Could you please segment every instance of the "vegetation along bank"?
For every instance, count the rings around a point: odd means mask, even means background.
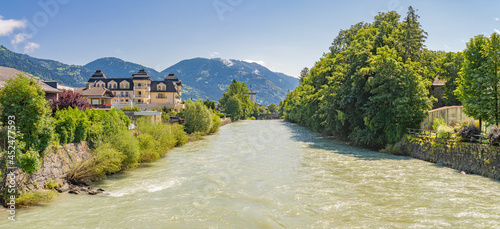
[[[488,166],[494,168],[498,167],[498,148],[486,146],[464,146],[471,143],[456,143],[453,147],[443,148],[435,143],[426,143],[425,147],[410,147],[406,137],[409,129],[418,129],[420,124],[430,109],[440,104],[448,106],[464,106],[464,113],[478,121],[479,131],[483,124],[489,127],[488,133],[477,133],[485,138],[493,136],[500,119],[500,90],[498,86],[500,82],[500,36],[495,33],[489,37],[479,35],[469,41],[466,50],[457,53],[427,50],[424,43],[427,35],[418,20],[419,16],[413,8],[409,7],[406,15],[401,21],[401,16],[394,11],[379,13],[371,23],[361,22],[339,32],[328,52],[324,54],[309,72],[306,67],[301,74],[301,83],[296,89],[289,93],[279,106],[280,115],[287,121],[294,122],[320,132],[338,137],[356,144],[376,149],[383,149],[403,140],[407,151],[406,155],[427,158],[432,157],[432,152],[444,152],[455,155],[455,159],[462,161],[456,168],[473,167],[470,160],[475,154],[490,155],[490,160],[486,160],[480,170],[469,169],[480,174],[486,174],[483,167]],[[430,94],[432,82],[435,81],[446,82],[440,101]],[[434,125],[434,131],[460,135],[457,128],[452,128],[453,123],[446,123],[439,129]],[[415,151],[429,152],[429,156],[418,156]],[[436,159],[446,166],[451,158],[445,157],[444,161]],[[496,171],[486,176],[498,178]],[[492,140],[491,145],[499,141]],[[468,126],[464,123],[456,125]]]

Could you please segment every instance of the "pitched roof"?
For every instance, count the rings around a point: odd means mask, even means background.
[[[166,80],[171,80],[178,81],[178,79],[179,78],[175,77],[174,73],[170,72],[168,76],[163,79]]]
[[[112,94],[109,93],[111,93],[108,89],[101,87],[91,87],[93,88],[89,88],[82,91],[81,92],[82,95],[88,97],[95,97],[93,98],[100,97],[107,98],[111,97]]]
[[[4,85],[6,80],[10,79],[10,78],[18,75],[19,74],[23,74],[32,78],[33,78],[33,76],[29,74],[25,73],[13,68],[4,67],[0,67],[0,87],[4,87],[2,86]],[[36,80],[43,90],[47,93],[56,93],[60,91],[61,90],[56,89],[39,80]]]
[[[137,73],[133,73],[131,77],[131,78],[136,79],[152,80],[151,79],[149,75],[148,75],[144,69],[140,69]]]
[[[97,69],[95,73],[91,76],[91,79],[106,79],[106,77],[102,71],[101,69]]]
[[[151,84],[151,92],[177,92],[176,86],[173,84],[176,82],[172,81],[152,81]],[[162,83],[166,85],[166,90],[158,90],[158,89],[157,85],[161,83]]]

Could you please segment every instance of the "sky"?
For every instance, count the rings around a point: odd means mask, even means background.
[[[259,63],[274,71],[297,77],[303,67],[312,67],[328,49],[339,31],[359,22],[372,22],[377,12],[397,11],[404,19],[409,5],[416,8],[423,28],[428,34],[426,45],[430,50],[462,51],[471,37],[481,34],[490,35],[495,32],[500,33],[500,1],[493,0],[487,1],[445,0],[441,1],[413,0],[355,0],[347,1],[325,0],[298,1],[294,0],[186,0],[181,1],[167,0],[144,0],[140,1],[124,0],[0,0],[0,44],[15,52],[28,54],[34,57],[59,61],[66,64],[83,65],[101,57],[116,57],[153,68],[160,71],[183,60],[198,57],[236,59]]]

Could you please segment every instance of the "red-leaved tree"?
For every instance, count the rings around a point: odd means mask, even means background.
[[[89,109],[93,108],[92,107],[92,106],[88,101],[87,99],[83,97],[80,93],[68,90],[62,90],[64,91],[58,93],[58,98],[54,100],[51,106],[51,107],[54,113],[58,108],[60,110],[65,109],[69,108],[67,107],[77,108],[83,111],[88,108]]]

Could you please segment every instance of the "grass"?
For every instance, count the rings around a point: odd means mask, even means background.
[[[20,194],[20,195],[16,200],[16,205],[20,207],[25,207],[30,206],[37,205],[41,203],[44,203],[52,201],[53,197],[59,194],[57,192],[53,190],[35,190],[37,191],[28,192]]]

